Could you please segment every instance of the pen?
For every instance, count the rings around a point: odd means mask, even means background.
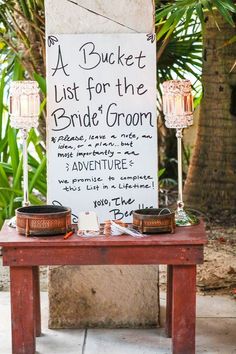
[[[65,234],[64,238],[65,240],[72,236],[74,233],[74,231],[73,230]]]

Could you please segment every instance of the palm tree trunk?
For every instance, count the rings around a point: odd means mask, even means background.
[[[223,46],[235,33],[235,29],[226,24],[220,15],[216,15],[217,22],[220,26],[220,32],[216,27],[214,19],[210,16],[207,20],[204,36],[204,46],[203,69],[202,79],[204,90],[204,97],[201,104],[199,125],[196,143],[189,169],[184,192],[186,205],[205,211],[212,215],[216,211],[229,209],[236,210],[236,70],[230,73],[230,71],[236,58],[236,44],[228,46]]]

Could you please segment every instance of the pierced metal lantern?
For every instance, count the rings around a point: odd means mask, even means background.
[[[27,146],[27,140],[28,132],[30,128],[36,128],[38,125],[38,118],[40,110],[40,100],[38,83],[35,81],[13,81],[10,86],[10,123],[13,128],[16,128],[21,130],[23,145],[23,167],[24,195],[23,206],[29,206],[28,195],[28,169]],[[14,221],[13,224],[14,227]]]
[[[15,128],[24,129],[29,129],[33,127],[36,128],[38,125],[38,119],[40,107],[40,100],[38,83],[35,81],[12,81],[10,88],[10,116],[11,126]]]
[[[187,128],[193,124],[193,110],[194,112],[191,84],[190,80],[171,80],[163,83],[163,111],[165,118],[165,124],[167,128],[176,129],[177,144],[178,156],[178,195],[177,208],[175,216],[176,226],[190,226],[198,223],[198,219],[194,216],[186,213],[184,209],[183,196],[182,166],[182,136],[183,138],[182,129]]]
[[[192,95],[191,82],[188,80],[171,80],[163,83],[163,110],[165,117],[165,124],[167,128],[180,129],[186,128],[193,125],[193,110],[194,112],[193,103],[193,99]]]

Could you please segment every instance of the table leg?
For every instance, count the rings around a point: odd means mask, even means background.
[[[195,354],[195,334],[196,312],[196,265],[182,265],[178,266],[173,266],[173,275],[172,318],[172,338],[173,354]]]
[[[35,354],[35,346],[34,313],[33,290],[33,271],[32,267],[10,267],[11,295],[11,305],[12,327],[12,354]]]
[[[172,337],[172,299],[173,281],[173,266],[171,265],[167,265],[167,285],[166,304],[166,321],[165,328],[167,337]]]
[[[39,337],[41,334],[41,319],[40,300],[40,284],[39,271],[39,267],[37,266],[33,266],[33,289],[34,305],[34,309],[35,329],[35,333],[36,337]]]

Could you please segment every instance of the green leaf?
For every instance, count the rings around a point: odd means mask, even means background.
[[[229,24],[234,27],[235,25],[231,15],[230,14],[228,10],[225,5],[225,2],[218,0],[214,0],[215,4],[216,5],[218,10]]]
[[[31,18],[29,8],[27,2],[28,1],[22,0],[18,0],[18,2],[23,13],[28,19]]]
[[[3,68],[2,73],[0,84],[0,140],[1,142],[2,134],[2,124],[4,104],[3,101],[4,97],[5,81],[6,69],[4,69]],[[1,153],[1,149],[0,151]]]
[[[11,165],[9,163],[1,162],[0,164],[3,168],[6,174],[12,175],[13,174],[13,170]]]
[[[170,16],[166,21],[164,25],[161,29],[157,34],[157,40],[159,40],[164,34],[168,33],[167,37],[173,32],[175,28],[178,24],[180,20],[181,20],[185,13],[185,9],[181,9],[176,11],[172,14]]]
[[[14,66],[12,78],[13,81],[23,80],[24,78],[24,70],[18,58],[19,57],[15,57],[14,64]]]
[[[13,183],[13,189],[21,188],[22,169],[23,159],[23,158],[21,155],[20,163],[18,165],[16,172],[14,176]],[[9,207],[9,211],[10,215],[13,215],[14,209],[14,194],[12,194],[10,200]]]
[[[6,135],[1,141],[0,139],[0,154],[4,151],[7,146],[8,140]]]
[[[34,78],[38,83],[41,90],[46,97],[46,79],[40,75],[35,72],[34,73]]]
[[[0,192],[3,191],[7,191],[12,194],[20,196],[23,196],[23,191],[18,189],[8,188],[4,188],[0,187]],[[29,199],[32,204],[40,205],[44,204],[41,200],[31,193],[30,195],[29,193]]]
[[[2,163],[0,163],[0,186],[6,187],[9,188],[10,186],[8,180],[8,178],[4,169],[2,165]]]
[[[201,4],[197,4],[199,5],[196,5],[196,12],[199,18],[202,25],[203,27],[204,23],[204,17],[202,9],[202,5]]]
[[[28,155],[28,162],[31,167],[37,169],[39,164],[39,163],[29,152]]]
[[[231,12],[235,13],[236,11],[236,7],[233,1],[227,0],[217,0],[219,1],[214,1],[215,5],[218,7],[219,2],[221,5],[221,7],[223,7]]]
[[[22,203],[24,198],[22,197],[16,197],[15,199],[14,197],[14,202],[21,202]]]
[[[30,141],[32,142],[37,153],[40,160],[42,160],[44,156],[45,155],[44,150],[41,143],[41,140],[37,135],[35,131],[35,129],[31,129],[30,131],[29,138],[29,143]]]
[[[46,156],[44,156],[41,162],[36,170],[32,179],[31,180],[29,188],[29,192],[33,192],[32,191],[37,181],[41,176],[41,174],[43,170],[44,168],[45,170],[46,164]]]
[[[40,116],[45,109],[47,101],[47,98],[45,97],[40,105]]]
[[[159,178],[165,173],[166,169],[167,168],[163,168],[159,170],[158,173],[158,178]]]
[[[19,163],[19,153],[17,143],[17,133],[15,129],[9,126],[8,131],[8,139],[9,147],[11,162],[13,169],[13,174],[16,175]]]
[[[19,164],[18,164],[17,168],[13,181],[13,187],[15,188],[19,188],[21,185],[22,172],[23,170],[22,171],[23,161],[23,156],[21,156]]]
[[[0,187],[1,185],[4,189],[0,194],[0,198],[1,202],[5,204],[5,207],[8,207],[9,203],[9,199],[10,199],[9,193],[5,191],[5,188],[10,188],[10,185],[5,171],[1,163],[0,164]]]

